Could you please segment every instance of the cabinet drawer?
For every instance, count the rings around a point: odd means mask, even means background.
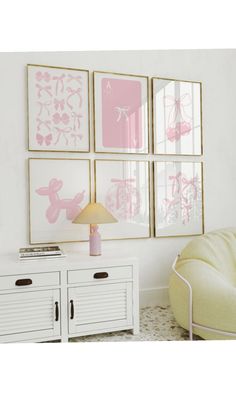
[[[131,266],[120,266],[118,267],[107,267],[95,269],[88,269],[68,271],[68,284],[83,283],[95,283],[108,282],[112,280],[132,279],[133,271]]]
[[[29,289],[33,287],[56,286],[60,284],[60,279],[59,272],[52,272],[48,273],[35,273],[33,274],[27,273],[23,275],[18,275],[0,276],[0,290],[4,290],[15,289],[13,290],[22,289]]]

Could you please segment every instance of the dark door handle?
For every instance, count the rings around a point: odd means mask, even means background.
[[[55,321],[58,321],[59,319],[59,306],[57,300],[55,303]]]
[[[74,304],[73,300],[70,300],[71,308],[71,312],[70,319],[73,319],[74,317]]]
[[[97,272],[99,273],[95,273],[94,276],[95,279],[103,279],[108,277],[108,273],[106,272]]]
[[[25,279],[20,279],[16,280],[15,285],[18,286],[23,286],[30,285],[32,284],[32,280],[29,278],[23,278]]]

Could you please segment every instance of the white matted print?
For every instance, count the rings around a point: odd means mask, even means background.
[[[36,151],[48,151],[89,152],[89,100],[88,96],[89,84],[89,72],[86,70],[81,70],[62,68],[32,65],[28,65],[28,113],[29,135],[29,150]]]
[[[154,162],[154,180],[155,202],[155,237],[195,235],[203,234],[204,230],[203,215],[203,190],[202,167],[202,163],[198,162]]]
[[[95,130],[95,152],[118,153],[148,153],[149,147],[148,110],[148,78],[144,76],[135,76],[110,73],[94,72],[94,108]]]
[[[163,155],[167,154],[172,155],[202,155],[202,141],[201,100],[201,83],[157,78],[153,78],[153,124],[154,146],[154,153]]]
[[[78,213],[90,202],[90,164],[89,160],[68,159],[29,159],[29,172],[30,202],[30,244],[78,241],[88,240],[88,227],[71,223]]]
[[[107,160],[95,160],[95,177],[96,201],[102,203],[114,216],[118,221],[118,223],[101,225],[100,230],[103,239],[114,239],[143,238],[150,237],[150,221],[149,198],[149,163],[142,161],[129,161]]]

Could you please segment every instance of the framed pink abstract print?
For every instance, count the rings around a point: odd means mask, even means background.
[[[148,78],[144,76],[138,76],[121,74],[98,72],[94,72],[94,94],[95,152],[112,153],[130,153],[147,154],[149,150],[148,108]]]
[[[153,128],[154,154],[169,155],[202,155],[202,113],[201,104],[202,90],[200,82],[181,81],[162,78],[152,78],[153,107]]]
[[[154,162],[154,187],[155,217],[155,237],[181,236],[199,235],[204,233],[203,208],[203,167],[201,162]]]
[[[90,160],[68,159],[34,159],[29,159],[29,193],[30,215],[30,244],[63,242],[82,241],[88,240],[88,226],[82,225],[72,224],[73,220],[80,211],[84,207],[90,202]]]
[[[78,152],[89,152],[89,145],[89,72],[86,70],[79,70],[66,68],[32,65],[28,65],[28,125],[29,147],[29,151],[55,151]]]
[[[99,228],[103,239],[117,239],[140,238],[145,238],[150,237],[150,222],[149,193],[150,189],[149,184],[149,163],[145,161],[95,160],[95,193],[96,201],[102,203],[114,216],[118,221],[118,223],[101,225]]]

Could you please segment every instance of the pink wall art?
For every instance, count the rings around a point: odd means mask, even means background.
[[[201,100],[201,82],[191,82],[156,78],[152,78],[153,100],[153,124],[154,154],[185,155],[202,155],[202,141]]]
[[[149,179],[149,163],[141,161],[95,160],[95,189],[96,201],[101,203],[117,218],[119,222],[114,224],[101,225],[102,237],[106,239],[138,238],[150,236],[149,189],[150,191]]]
[[[155,201],[155,233],[156,237],[167,236],[197,235],[203,233],[203,191],[202,168],[202,163],[198,162],[154,162],[154,179]]]
[[[30,197],[30,244],[76,241],[88,240],[88,230],[86,226],[72,224],[73,220],[90,201],[90,160],[66,159],[29,159]]]
[[[133,76],[110,73],[94,72],[94,105],[95,127],[95,152],[130,153],[148,153],[149,146],[148,133],[148,78],[144,76]]]
[[[65,151],[84,152],[89,151],[89,101],[88,97],[89,87],[89,72],[86,70],[81,70],[43,66],[32,65],[28,65],[28,113],[29,135],[29,150],[34,151]]]

